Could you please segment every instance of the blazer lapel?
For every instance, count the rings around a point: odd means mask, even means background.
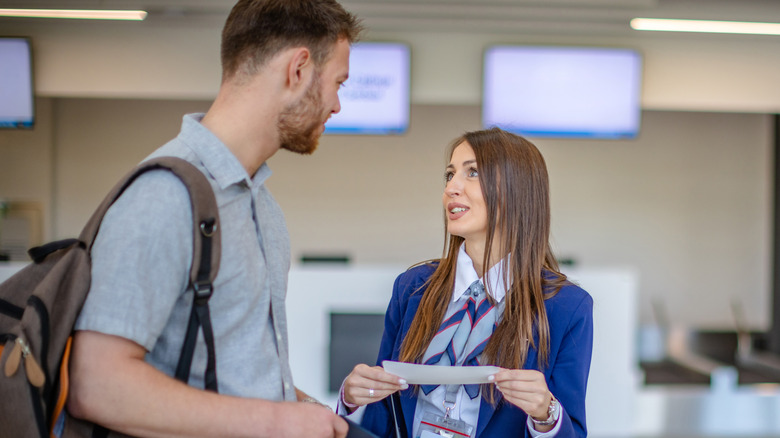
[[[480,410],[478,416],[478,423],[476,437],[481,437],[484,430],[497,409],[483,398],[481,399]],[[524,369],[537,369],[537,359],[538,355],[536,349],[530,348],[525,362]],[[503,399],[503,395],[499,392],[497,396],[497,401],[495,406],[499,406]],[[536,336],[534,331],[534,336],[537,343]]]
[[[482,397],[481,398],[480,408],[478,416],[477,431],[475,437],[480,437],[485,428],[494,414],[496,410],[496,408]],[[502,401],[502,396],[499,392],[497,401],[496,406]]]
[[[419,306],[422,297],[422,293],[413,293],[408,297],[407,306],[404,312],[404,316],[402,330],[403,335],[398,338],[393,355],[394,359],[398,360],[402,340],[406,335]],[[400,399],[402,410],[408,433],[408,437],[413,438],[413,424],[417,401],[414,391],[415,386],[400,392]]]
[[[416,408],[417,400],[416,398],[412,397],[412,388],[410,388],[401,392],[400,396],[401,408],[403,415],[405,424],[408,432],[406,437],[413,437],[413,422]]]

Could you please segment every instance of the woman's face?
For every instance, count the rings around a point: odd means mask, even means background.
[[[446,185],[443,196],[443,204],[447,219],[447,229],[449,233],[464,238],[468,247],[474,247],[483,248],[487,235],[487,209],[480,183],[476,159],[473,149],[466,141],[455,147],[445,174]]]

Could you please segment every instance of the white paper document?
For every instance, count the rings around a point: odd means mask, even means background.
[[[398,376],[406,380],[408,384],[474,384],[489,383],[488,376],[492,375],[500,371],[500,367],[492,366],[451,366],[423,365],[392,361],[385,360],[381,363],[385,371]]]

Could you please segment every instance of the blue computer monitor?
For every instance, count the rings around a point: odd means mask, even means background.
[[[23,128],[28,129],[34,126],[34,112],[32,62],[30,38],[21,37],[0,37],[0,128],[13,129]]]
[[[355,43],[350,54],[350,69],[349,78],[339,92],[341,111],[333,116],[326,124],[325,134],[353,134],[376,135],[403,134],[408,130],[410,109],[410,49],[408,45],[399,43],[373,42]]]
[[[484,128],[495,126],[530,137],[625,139],[635,138],[639,133],[641,113],[640,101],[642,64],[640,54],[634,50],[618,48],[590,47],[523,46],[494,46],[487,49],[484,56],[482,117]]]

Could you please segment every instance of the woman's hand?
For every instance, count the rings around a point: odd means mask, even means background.
[[[358,364],[346,378],[344,382],[344,398],[347,403],[360,406],[375,402],[384,398],[397,391],[409,388],[408,384],[402,379],[392,374],[385,372],[383,368],[378,366],[370,367],[364,364]]]
[[[517,370],[503,369],[493,376],[495,385],[503,395],[506,400],[518,407],[531,416],[539,420],[543,420],[548,418],[548,409],[552,399],[552,395],[547,386],[544,374],[535,370]]]

